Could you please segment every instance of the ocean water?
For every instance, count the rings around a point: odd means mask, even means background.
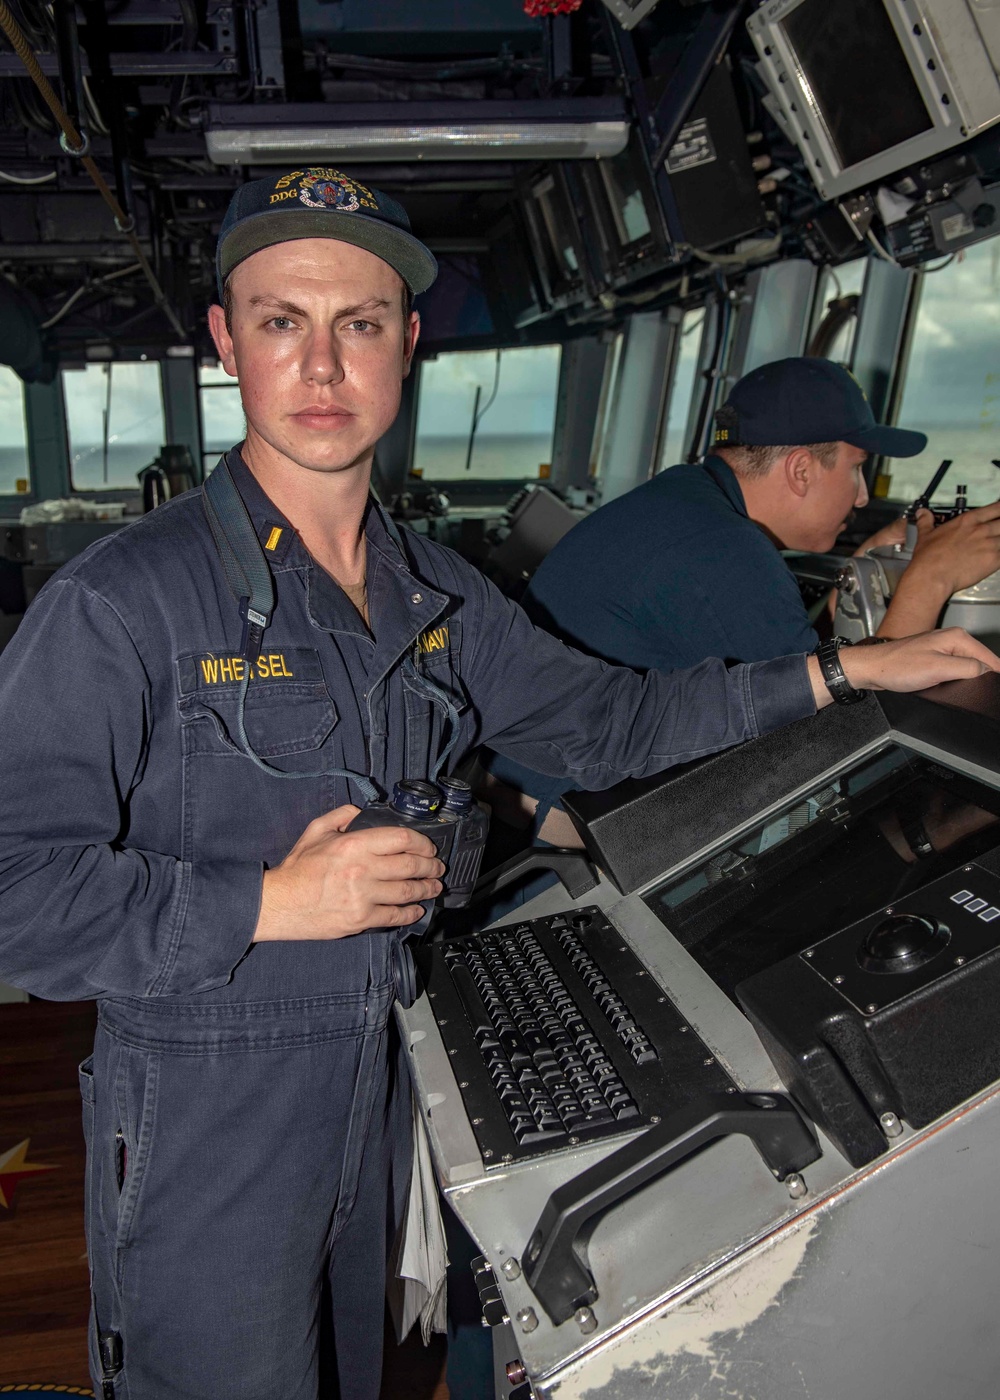
[[[103,452],[100,447],[80,455],[72,466],[73,485],[80,490],[138,490],[137,472],[154,460],[160,452],[161,443],[132,445],[111,444],[108,449],[107,474],[105,478]],[[0,495],[15,495],[16,481],[28,474],[24,451],[18,448],[0,447]]]
[[[465,468],[468,442],[466,437],[421,435],[416,438],[413,466],[429,480],[502,479],[538,479],[540,466],[552,463],[552,442],[550,434],[483,434],[476,437],[469,472]]]
[[[943,457],[951,457],[954,462],[936,499],[937,504],[952,504],[957,483],[968,485],[970,504],[977,505],[1000,499],[1000,471],[992,465],[991,457],[1000,458],[1000,428],[960,425],[932,429],[928,450],[914,459],[897,459],[887,464],[891,478],[890,497],[907,503],[923,490]],[[477,436],[469,474],[465,473],[466,438],[423,435],[416,440],[414,465],[430,480],[499,479],[536,479],[541,465],[551,461],[552,443],[548,434],[518,434]],[[76,461],[73,482],[81,490],[124,490],[138,487],[136,473],[158,455],[160,443],[113,445],[109,448],[107,482],[100,448]],[[0,495],[15,495],[15,482],[27,474],[26,456],[20,448],[0,447]]]

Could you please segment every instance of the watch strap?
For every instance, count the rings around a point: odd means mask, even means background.
[[[839,704],[853,704],[866,698],[868,691],[856,689],[847,678],[839,657],[840,648],[845,645],[850,645],[844,638],[834,637],[821,642],[815,652],[824,681],[834,701]]]

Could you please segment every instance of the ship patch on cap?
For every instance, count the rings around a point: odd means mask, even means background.
[[[324,167],[290,172],[275,180],[275,188],[269,199],[269,206],[279,205],[296,198],[308,208],[352,213],[366,209],[378,214],[380,205],[372,191],[336,169]]]

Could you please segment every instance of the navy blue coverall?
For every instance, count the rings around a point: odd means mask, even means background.
[[[280,862],[312,818],[357,797],[343,778],[278,779],[255,766],[233,743],[241,624],[196,490],[89,548],[47,584],[0,660],[0,976],[47,999],[97,998],[100,1017],[93,1058],[81,1067],[88,1150],[86,1215],[97,1330],[121,1335],[124,1363],[109,1393],[141,1400],[317,1400],[324,1356],[333,1354],[343,1400],[378,1396],[386,1255],[410,1169],[408,1097],[391,1028],[391,934],[252,944],[264,867]],[[544,772],[565,773],[592,789],[733,744],[812,712],[814,705],[802,656],[731,670],[712,660],[685,674],[640,676],[573,652],[541,631],[459,556],[412,535],[402,552],[374,505],[366,518],[371,637],[347,598],[313,559],[234,453],[235,479],[270,559],[278,604],[247,694],[246,729],[257,754],[286,771],[342,767],[370,775],[383,790],[403,776],[422,777],[444,741],[444,722],[404,657],[454,697],[460,731],[455,757],[482,740]],[[97,1394],[105,1375],[92,1347]]]

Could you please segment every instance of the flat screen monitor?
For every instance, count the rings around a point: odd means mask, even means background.
[[[524,212],[540,269],[552,303],[559,303],[579,289],[583,282],[582,256],[576,222],[561,174],[556,167],[530,181],[524,204]]]
[[[629,248],[650,238],[652,230],[644,187],[645,183],[637,155],[633,149],[627,148],[619,155],[597,163],[597,171],[605,189],[608,210],[619,247]]]
[[[1000,89],[996,69],[1000,53],[1000,36],[969,0],[768,0],[747,23],[760,57],[759,70],[769,89],[768,109],[799,148],[819,191],[829,199],[875,183],[954,147],[1000,119]]]
[[[615,286],[646,274],[648,266],[664,242],[655,191],[634,139],[625,150],[611,158],[579,163],[578,171],[582,190],[592,216],[587,225],[592,245],[596,243],[595,261],[609,285]]]

